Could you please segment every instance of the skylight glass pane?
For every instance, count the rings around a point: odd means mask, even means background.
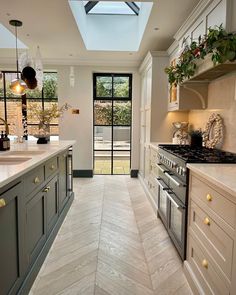
[[[121,14],[128,15],[135,15],[134,11],[131,9],[129,7],[125,2],[117,2],[103,1],[99,1],[89,12],[89,14],[116,14],[123,15]]]

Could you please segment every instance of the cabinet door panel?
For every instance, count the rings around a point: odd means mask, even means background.
[[[58,177],[56,176],[50,181],[46,187],[48,190],[46,193],[46,206],[47,218],[46,216],[47,224],[47,233],[49,234],[52,229],[58,218]]]
[[[215,28],[215,26],[220,26],[222,23],[224,28],[226,27],[226,7],[225,0],[222,0],[218,2],[218,3],[209,13],[206,17],[206,27],[208,28],[210,27]]]
[[[41,192],[40,192],[34,196],[31,200],[31,201],[27,203],[26,208],[26,242],[28,261],[29,264],[33,262],[34,258],[38,255],[43,246],[44,243],[46,239],[46,235],[45,218],[46,217],[45,210],[45,193]]]
[[[203,19],[200,23],[195,24],[195,25],[192,30],[191,37],[191,41],[199,42],[198,41],[199,36],[204,37],[205,33],[206,35],[205,23]]]
[[[66,151],[64,154],[59,157],[59,210],[61,211],[66,203],[68,199],[69,194],[68,193],[68,182],[67,184],[68,178],[68,156]]]
[[[1,234],[0,243],[1,254],[0,271],[0,294],[3,295],[8,294],[15,293],[19,286],[21,279],[21,263],[22,259],[20,250],[22,246],[22,235],[23,221],[21,216],[22,204],[22,199],[20,195],[22,188],[21,183],[0,196],[0,199],[4,200],[6,204],[5,206],[0,208],[0,236]]]

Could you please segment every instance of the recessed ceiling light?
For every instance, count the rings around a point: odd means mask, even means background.
[[[157,27],[155,27],[154,30],[157,31],[160,29]]]

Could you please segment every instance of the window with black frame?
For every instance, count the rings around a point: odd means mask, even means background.
[[[31,90],[27,89],[25,95],[22,97],[16,96],[12,94],[9,87],[11,82],[16,76],[16,72],[2,71],[2,78],[0,81],[0,117],[6,119],[9,125],[10,129],[10,135],[14,135],[13,124],[15,120],[16,116],[16,107],[22,107],[22,101],[26,100],[26,104],[27,106],[31,105],[32,107],[39,108],[48,108],[52,104],[58,104],[57,83],[57,72],[45,72],[43,80],[43,88],[41,92],[38,88]],[[33,135],[38,133],[38,127],[39,121],[35,118],[31,117],[29,113],[31,111],[27,109],[27,127],[28,135]],[[53,135],[58,136],[59,132],[58,123],[58,118],[53,120],[50,124],[50,134]],[[4,130],[4,126],[1,123],[0,130]]]
[[[99,74],[95,73],[93,77],[94,89],[94,174],[130,174],[131,156],[131,140],[132,90],[132,74]]]

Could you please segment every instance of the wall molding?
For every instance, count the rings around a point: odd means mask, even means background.
[[[114,59],[93,59],[71,58],[67,58],[61,59],[57,58],[53,59],[43,58],[42,61],[44,65],[61,66],[67,66],[67,65],[71,66],[75,65],[76,66],[97,66],[101,67],[108,66],[123,67],[138,68],[142,60],[138,59],[131,60],[125,59],[122,60],[113,58]],[[11,65],[15,67],[15,61],[13,57],[1,57],[0,60],[0,64],[5,65]]]
[[[88,178],[93,177],[93,170],[73,170],[73,177],[77,178],[81,177]]]
[[[152,58],[155,57],[168,57],[168,53],[165,51],[148,51],[148,52],[141,64],[139,68],[139,71],[140,73],[144,71],[145,70],[147,70],[152,64]]]

